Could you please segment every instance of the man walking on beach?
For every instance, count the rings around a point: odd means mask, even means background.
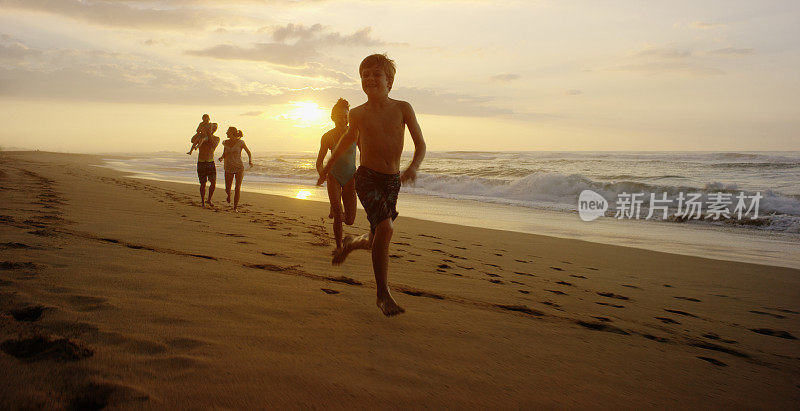
[[[217,123],[211,123],[211,133],[210,138],[199,146],[198,150],[197,173],[200,184],[201,205],[204,209],[207,204],[213,208],[212,197],[215,189],[216,177],[216,169],[214,161],[215,154],[215,150],[221,139],[213,134],[217,128]],[[206,184],[207,180],[210,183],[207,203],[205,199]]]
[[[321,170],[318,185],[326,180],[333,164],[357,141],[361,160],[355,176],[355,189],[367,215],[370,225],[370,232],[354,240],[350,235],[344,239],[342,248],[337,249],[332,264],[341,264],[349,253],[356,249],[371,249],[373,269],[377,287],[377,304],[385,316],[397,315],[406,311],[393,299],[388,286],[388,252],[393,230],[393,220],[397,217],[396,204],[401,182],[413,182],[416,178],[416,172],[425,156],[426,146],[413,109],[409,103],[389,98],[395,74],[395,63],[382,54],[373,54],[364,59],[359,68],[362,87],[369,101],[351,110],[349,129],[340,139],[326,166]],[[407,169],[400,174],[400,163],[406,126],[408,128],[415,147],[413,158]]]

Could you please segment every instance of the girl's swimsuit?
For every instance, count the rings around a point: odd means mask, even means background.
[[[340,185],[344,186],[351,181],[355,174],[356,170],[355,166],[356,150],[356,143],[352,143],[354,144],[338,158],[331,169],[331,173]],[[332,147],[330,151],[334,151]]]

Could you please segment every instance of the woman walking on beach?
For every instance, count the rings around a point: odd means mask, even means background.
[[[357,200],[354,181],[355,171],[356,143],[353,143],[342,156],[338,158],[327,177],[327,190],[331,206],[330,213],[334,220],[333,227],[337,250],[342,247],[342,223],[352,225],[355,219]],[[323,162],[328,151],[333,151],[348,128],[349,110],[349,103],[345,100],[340,98],[333,107],[331,113],[331,118],[336,126],[324,134],[321,139],[320,149],[316,163],[317,170],[321,173]]]
[[[223,155],[219,158],[219,162],[224,160],[225,179],[227,198],[226,202],[230,203],[231,189],[231,184],[236,178],[233,211],[237,213],[237,209],[240,196],[240,189],[243,177],[244,168],[241,156],[241,150],[247,151],[249,166],[252,167],[252,154],[242,139],[244,133],[232,126],[228,128],[226,135],[228,139],[222,142],[224,149]]]

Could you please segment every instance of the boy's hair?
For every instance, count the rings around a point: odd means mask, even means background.
[[[361,63],[359,67],[359,75],[364,68],[374,66],[380,67],[384,72],[387,78],[388,87],[391,92],[391,90],[396,71],[395,62],[392,60],[385,54],[373,54],[366,57]]]
[[[350,106],[348,101],[342,98],[339,98],[338,100],[332,108],[331,112],[331,116],[333,116],[335,112],[339,111],[340,110],[349,110]]]
[[[202,118],[204,122],[205,121],[209,121],[210,120],[210,116],[207,114],[203,114]]]

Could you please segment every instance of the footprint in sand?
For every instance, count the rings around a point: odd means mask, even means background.
[[[30,306],[13,309],[9,312],[15,320],[21,322],[34,322],[39,320],[46,309],[46,308],[40,305]]]
[[[498,284],[504,284],[504,282],[502,280],[492,279],[487,280],[491,283]]]
[[[673,313],[678,315],[696,318],[700,318],[699,317],[693,314],[679,310],[667,309],[663,309],[667,312]]]
[[[75,361],[93,356],[93,351],[87,348],[81,346],[65,338],[53,339],[49,337],[39,335],[22,339],[12,339],[4,341],[0,346],[0,350],[14,357],[31,361],[49,360],[64,361]]]
[[[723,362],[716,359],[710,357],[698,356],[697,358],[710,363],[716,366],[725,367],[727,367],[727,364]]]
[[[33,262],[22,262],[2,261],[0,264],[0,270],[15,270],[22,269],[35,270],[43,267],[42,266]]]
[[[511,311],[519,312],[533,316],[541,316],[545,313],[535,310],[523,305],[509,305],[495,304],[496,307],[506,310]]]
[[[563,271],[563,269],[559,267],[558,267],[550,266],[552,267],[548,267],[550,268],[557,271]]]
[[[602,302],[594,302],[599,305],[608,306],[614,308],[625,308],[623,305],[611,304],[612,303]]]
[[[725,339],[718,335],[714,333],[708,333],[701,335],[705,338],[729,344],[735,344],[738,342],[734,340]]]
[[[750,310],[749,312],[751,313],[768,316],[779,319],[787,318],[785,316],[778,314],[771,313],[762,311],[754,310]]]
[[[556,284],[558,284],[568,286],[572,286],[574,285],[568,282],[562,281],[557,281]]]
[[[641,334],[643,337],[648,339],[651,340],[663,343],[668,343],[669,341],[669,339],[662,337],[655,336],[651,334]]]
[[[750,358],[749,355],[733,349],[721,346],[716,344],[704,342],[695,342],[687,344],[690,346],[713,351],[723,352],[737,357],[744,358]]]
[[[576,323],[581,326],[595,331],[602,331],[620,334],[623,335],[629,335],[631,334],[617,327],[608,324],[597,322],[588,322],[580,320],[576,321]]]
[[[429,292],[419,290],[405,289],[398,289],[401,293],[413,296],[420,297],[424,297],[439,300],[443,300],[446,298],[441,295]]]
[[[557,295],[567,295],[567,293],[557,290],[553,290],[545,289],[544,291],[550,292]]]
[[[327,288],[321,288],[321,290],[327,294],[338,294],[341,292],[336,290]]]
[[[777,337],[787,339],[796,340],[798,339],[787,331],[769,329],[767,328],[759,328],[757,329],[749,329],[752,331],[759,334]]]
[[[668,324],[679,324],[681,323],[677,321],[667,317],[654,317],[663,323]]]
[[[597,292],[597,294],[604,297],[617,299],[622,300],[630,300],[629,297],[624,296],[616,294],[609,292]]]
[[[91,382],[75,391],[74,397],[69,402],[67,409],[82,410],[95,410],[104,409],[110,407],[116,408],[125,403],[132,402],[144,402],[150,400],[148,395],[134,388],[114,383],[104,382]]]
[[[582,275],[573,275],[575,274],[569,276],[572,277],[582,279],[586,279],[588,278]]]
[[[342,283],[350,285],[355,285],[360,286],[364,284],[361,282],[352,278],[344,276],[339,276],[341,277],[333,277],[327,278],[331,281]]]
[[[679,296],[675,296],[672,298],[679,299],[694,302],[700,302],[701,300],[695,298],[689,297]]]

